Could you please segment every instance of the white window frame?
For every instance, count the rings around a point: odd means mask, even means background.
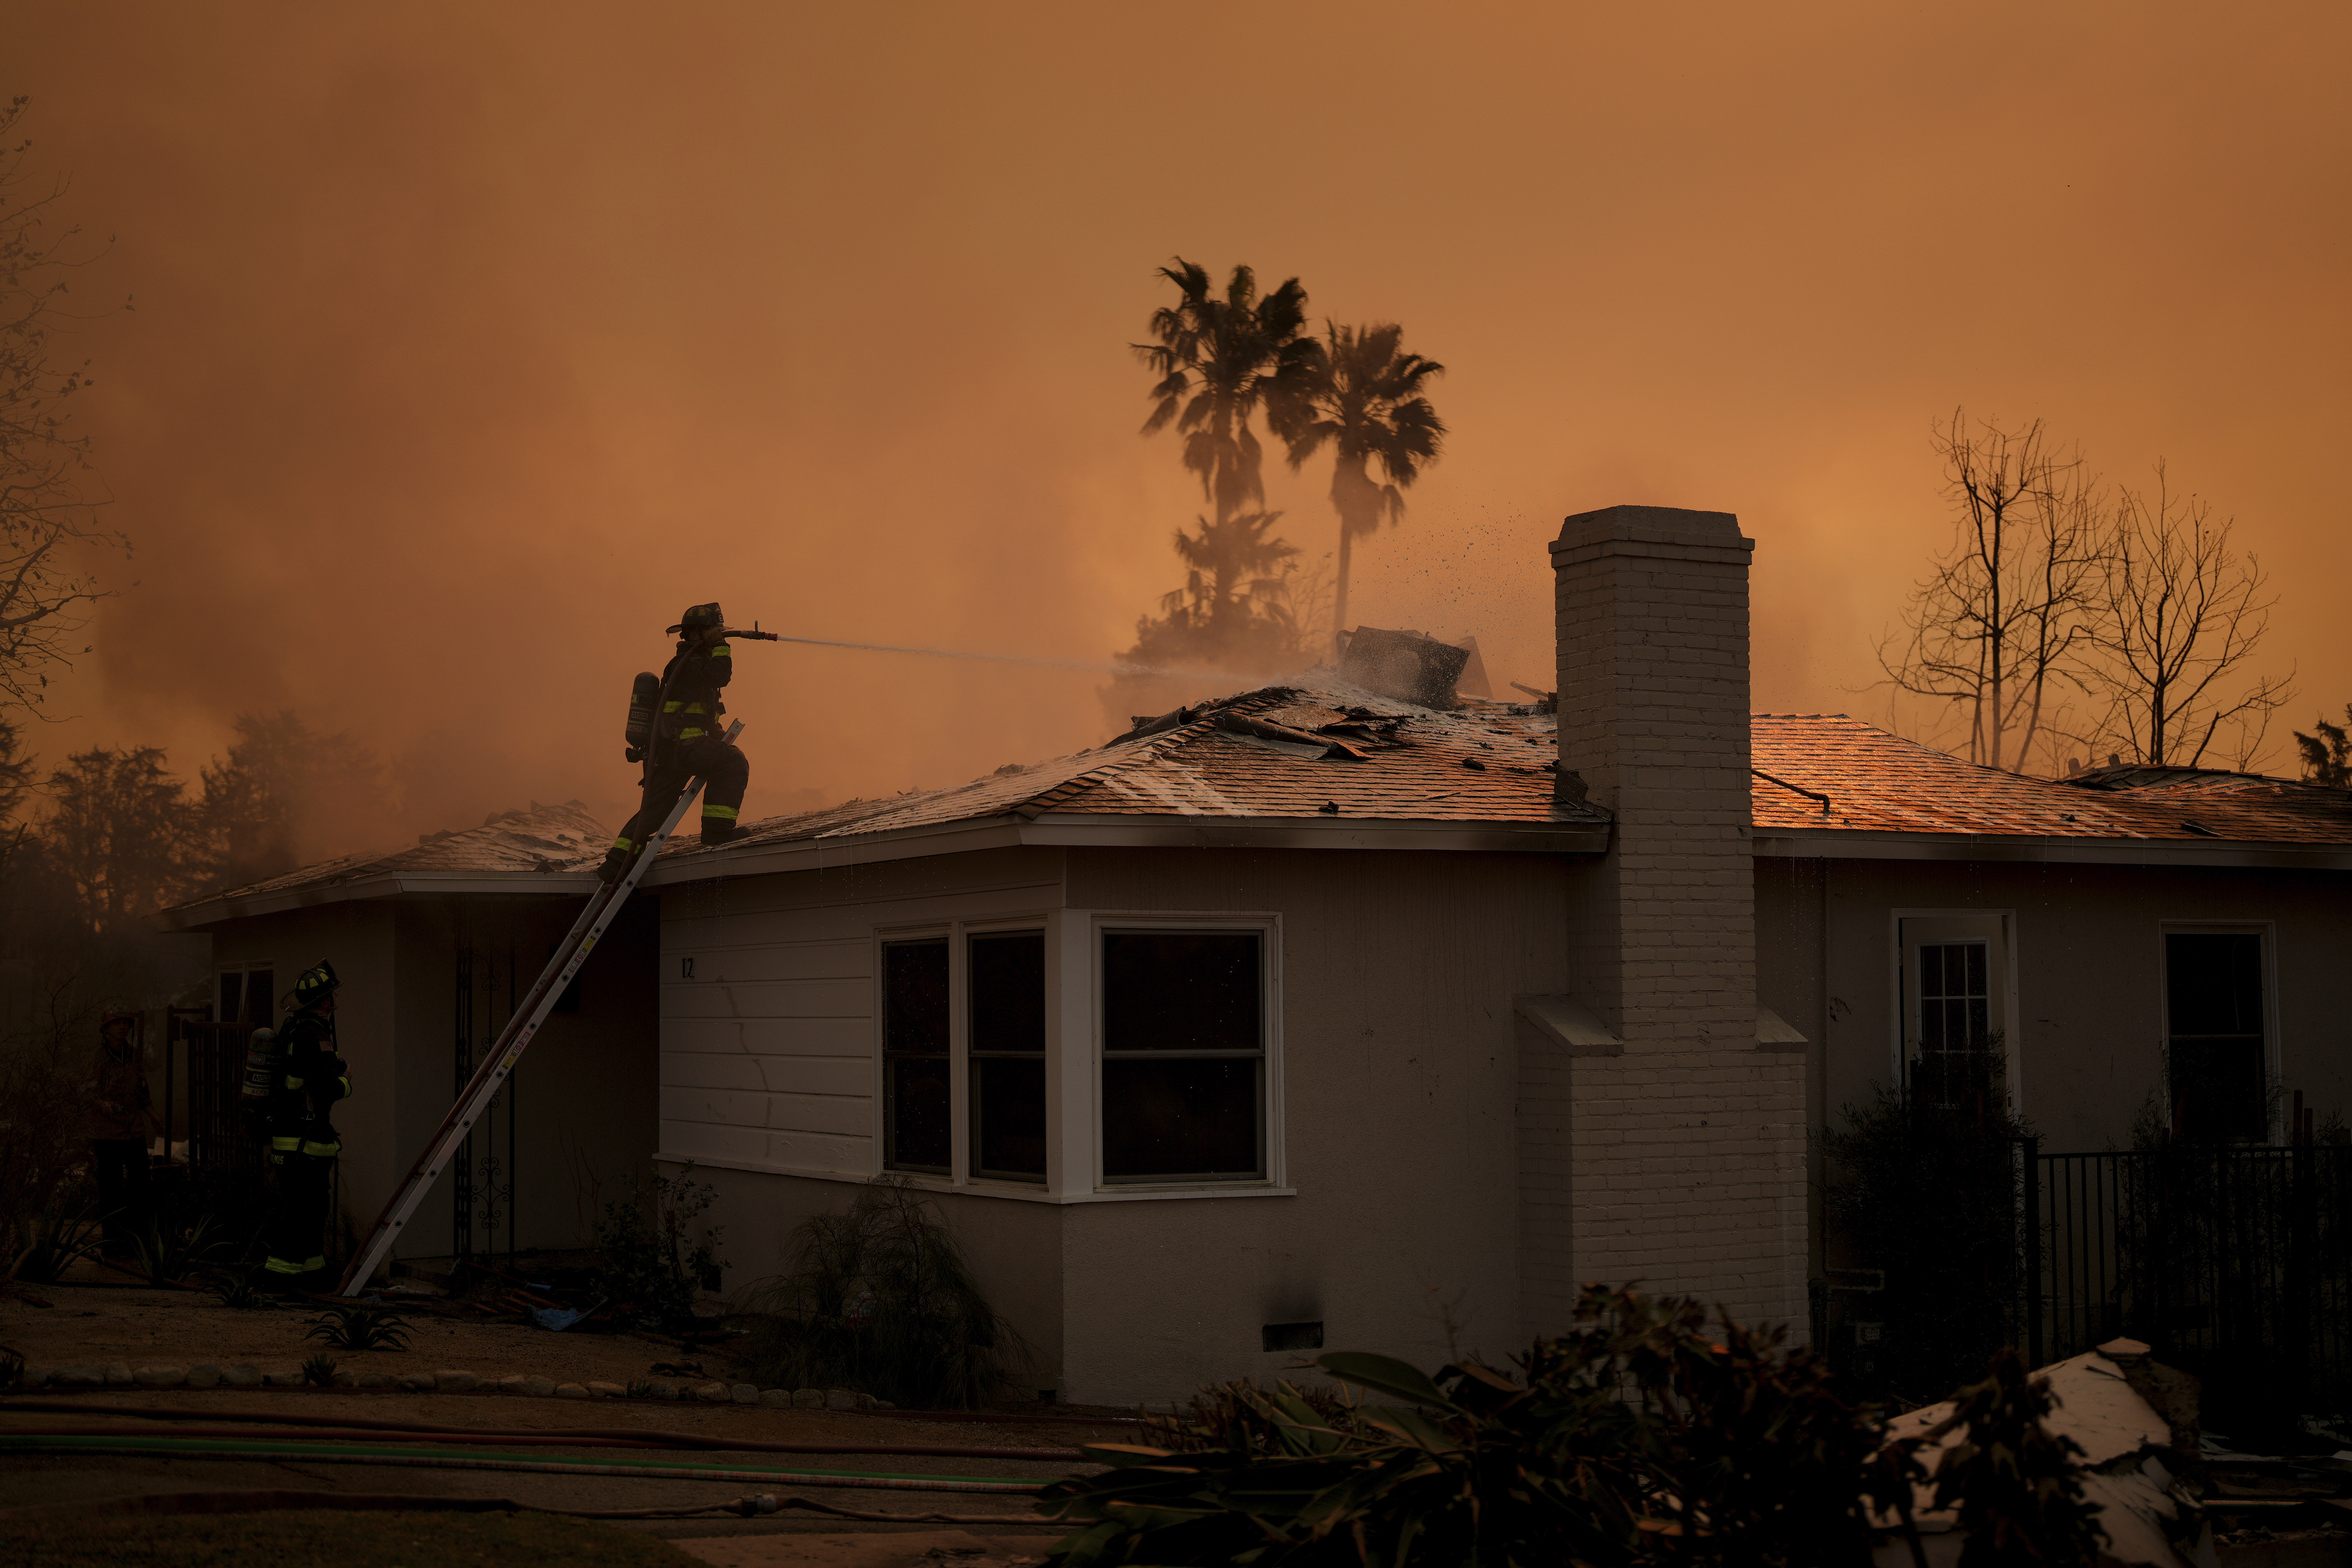
[[[260,1026],[274,1026],[277,1022],[277,1003],[280,993],[276,985],[276,963],[268,958],[215,963],[213,966],[211,1009],[216,1016],[220,1007],[220,979],[230,973],[247,976],[256,972],[267,972],[272,974],[273,984],[272,994],[266,1001],[261,1018],[252,1021]],[[237,1022],[215,1018],[215,1023]],[[241,982],[240,990],[244,988],[245,982]]]
[[[984,918],[932,920],[872,927],[872,1175],[891,1174],[919,1189],[1053,1204],[1150,1201],[1178,1198],[1288,1196],[1283,1061],[1282,917],[1269,911],[1099,910],[1061,909],[992,913]],[[1102,935],[1116,931],[1247,931],[1261,934],[1265,1175],[1233,1181],[1106,1184],[1103,1178],[1100,1104]],[[969,939],[975,935],[1043,929],[1045,936],[1047,1160],[1045,1183],[971,1175]],[[884,1034],[887,1019],[885,943],[942,939],[949,944],[951,1161],[950,1174],[891,1171],[886,1163],[887,1101]]]
[[[2168,937],[2174,934],[2255,934],[2262,939],[2263,957],[2264,1138],[2273,1145],[2285,1141],[2281,1089],[2284,1081],[2283,1026],[2277,977],[2277,932],[2275,921],[2167,920],[2158,921],[2156,940],[2158,1036],[2168,1112],[2170,1091],[2171,1026],[2169,1013]]]
[[[1916,1010],[1905,927],[1908,921],[1979,926],[1982,930],[1926,939],[1930,942],[1985,940],[1999,953],[2002,973],[1994,989],[2000,1011],[1994,1026],[2001,1040],[2002,1066],[2011,1115],[2026,1115],[2025,1053],[2021,1022],[2020,977],[2016,911],[2012,909],[1959,908],[1899,908],[1889,910],[1889,1081],[1910,1093],[1910,1044]]]
[[[965,920],[932,921],[873,929],[873,1096],[872,1173],[895,1175],[924,1187],[1036,1195],[1051,1190],[1061,1145],[1054,1136],[1054,1063],[1055,1053],[1055,928],[1060,911],[1041,910]],[[969,938],[978,934],[1042,931],[1046,949],[1047,1170],[1045,1183],[971,1175]],[[949,1173],[893,1170],[887,1163],[888,1103],[886,1035],[887,1016],[887,977],[884,952],[887,944],[943,939],[947,944],[949,975],[949,1060],[950,1155]]]
[[[1241,912],[1220,914],[1183,911],[1168,913],[1093,912],[1087,924],[1087,972],[1090,981],[1087,1062],[1092,1091],[1085,1100],[1089,1169],[1094,1194],[1103,1196],[1194,1196],[1222,1193],[1288,1192],[1282,1070],[1282,921],[1279,913]],[[1101,1111],[1103,1035],[1102,937],[1119,931],[1145,932],[1186,931],[1246,931],[1260,935],[1262,960],[1260,1006],[1263,1035],[1264,1173],[1255,1178],[1213,1181],[1107,1183],[1104,1173]]]

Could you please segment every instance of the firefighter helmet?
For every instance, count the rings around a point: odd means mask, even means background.
[[[671,632],[689,635],[709,628],[723,626],[725,623],[722,609],[718,602],[689,606],[682,615],[680,623],[667,629]]]
[[[293,990],[293,1000],[297,1010],[309,1008],[340,987],[340,982],[330,961],[322,959],[317,966],[303,973],[298,979]]]

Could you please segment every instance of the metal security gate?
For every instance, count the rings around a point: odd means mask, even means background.
[[[243,1130],[240,1100],[243,1068],[251,1037],[257,1026],[249,1022],[215,1023],[205,1016],[205,1010],[174,1008],[169,1016],[166,1104],[168,1112],[173,1097],[169,1079],[176,1077],[180,1060],[185,1061],[188,1121],[185,1131],[188,1165],[192,1170],[216,1173],[259,1171],[263,1164],[263,1148]]]
[[[519,1104],[517,1080],[509,1076],[450,1162],[453,1260],[497,1262],[503,1232],[505,1262],[511,1267],[516,1250]],[[511,936],[501,952],[476,939],[462,900],[455,942],[453,1093],[462,1094],[477,1069],[477,1041],[494,1037],[519,1004],[519,973]]]
[[[2241,1372],[2327,1400],[2352,1395],[2352,1147],[2305,1143],[2282,1147],[2170,1147],[2160,1150],[2041,1155],[2030,1159],[2024,1336],[2051,1360],[2074,1355],[2120,1334],[2145,1340],[2168,1360],[2205,1374]]]

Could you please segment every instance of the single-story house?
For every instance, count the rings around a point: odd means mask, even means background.
[[[772,1270],[782,1234],[885,1172],[930,1191],[1037,1358],[1037,1387],[1087,1403],[1176,1396],[1206,1381],[1276,1371],[1314,1343],[1376,1348],[1433,1364],[1454,1346],[1498,1356],[1560,1321],[1580,1281],[1637,1279],[1803,1331],[1821,1253],[1809,1195],[1807,1133],[1880,1083],[2002,1097],[2061,1143],[2123,1141],[2147,1105],[2246,1138],[2271,1133],[2285,1088],[2341,1106],[2352,1058],[2331,1002],[2352,921],[2352,799],[2344,791],[2196,770],[2109,769],[2060,783],[1979,769],[1841,716],[1749,715],[1747,541],[1729,514],[1623,507],[1569,518],[1551,551],[1559,663],[1553,703],[1420,702],[1318,676],[1173,711],[1093,750],[963,784],[765,822],[722,849],[675,846],[646,877],[645,925],[596,954],[572,1037],[552,1029],[524,1061],[519,1165],[539,1194],[590,1163],[608,1184],[649,1158],[715,1184],[735,1280]],[[352,1215],[363,1226],[446,1104],[455,1068],[439,1026],[459,908],[509,910],[517,952],[559,926],[594,856],[425,879],[392,866],[305,873],[170,912],[178,928],[214,931],[221,962],[286,965],[364,946],[346,1016],[393,1064],[396,1108],[345,1133]],[[523,1205],[525,1245],[562,1216],[551,1194]],[[566,1128],[540,1132],[540,1107],[562,1097]],[[393,1005],[368,1025],[371,985]]]

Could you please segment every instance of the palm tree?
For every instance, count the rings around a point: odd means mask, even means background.
[[[1214,512],[1215,535],[1249,502],[1264,506],[1260,447],[1251,425],[1262,406],[1297,400],[1317,343],[1302,335],[1307,293],[1295,277],[1260,299],[1251,268],[1236,265],[1222,299],[1214,295],[1207,269],[1179,258],[1158,274],[1179,288],[1180,301],[1153,312],[1149,326],[1156,342],[1130,345],[1158,379],[1150,394],[1156,405],[1141,433],[1151,435],[1173,423],[1184,437],[1182,462],[1199,477]]]
[[[1177,530],[1172,543],[1188,570],[1185,584],[1161,597],[1162,616],[1139,621],[1137,645],[1121,656],[1125,661],[1149,668],[1179,668],[1203,664],[1265,674],[1293,667],[1302,655],[1291,595],[1290,563],[1297,549],[1269,532],[1281,512],[1256,510],[1234,514],[1221,524],[1202,516],[1197,532]]]
[[[1270,425],[1286,442],[1294,469],[1328,444],[1337,448],[1330,496],[1340,521],[1334,610],[1334,636],[1345,631],[1351,542],[1403,514],[1402,492],[1438,455],[1446,428],[1423,393],[1428,382],[1444,373],[1443,364],[1401,350],[1402,327],[1385,322],[1355,329],[1327,323],[1327,342],[1312,342],[1304,374],[1278,384],[1269,403]],[[1387,482],[1375,483],[1369,469],[1377,461]]]

